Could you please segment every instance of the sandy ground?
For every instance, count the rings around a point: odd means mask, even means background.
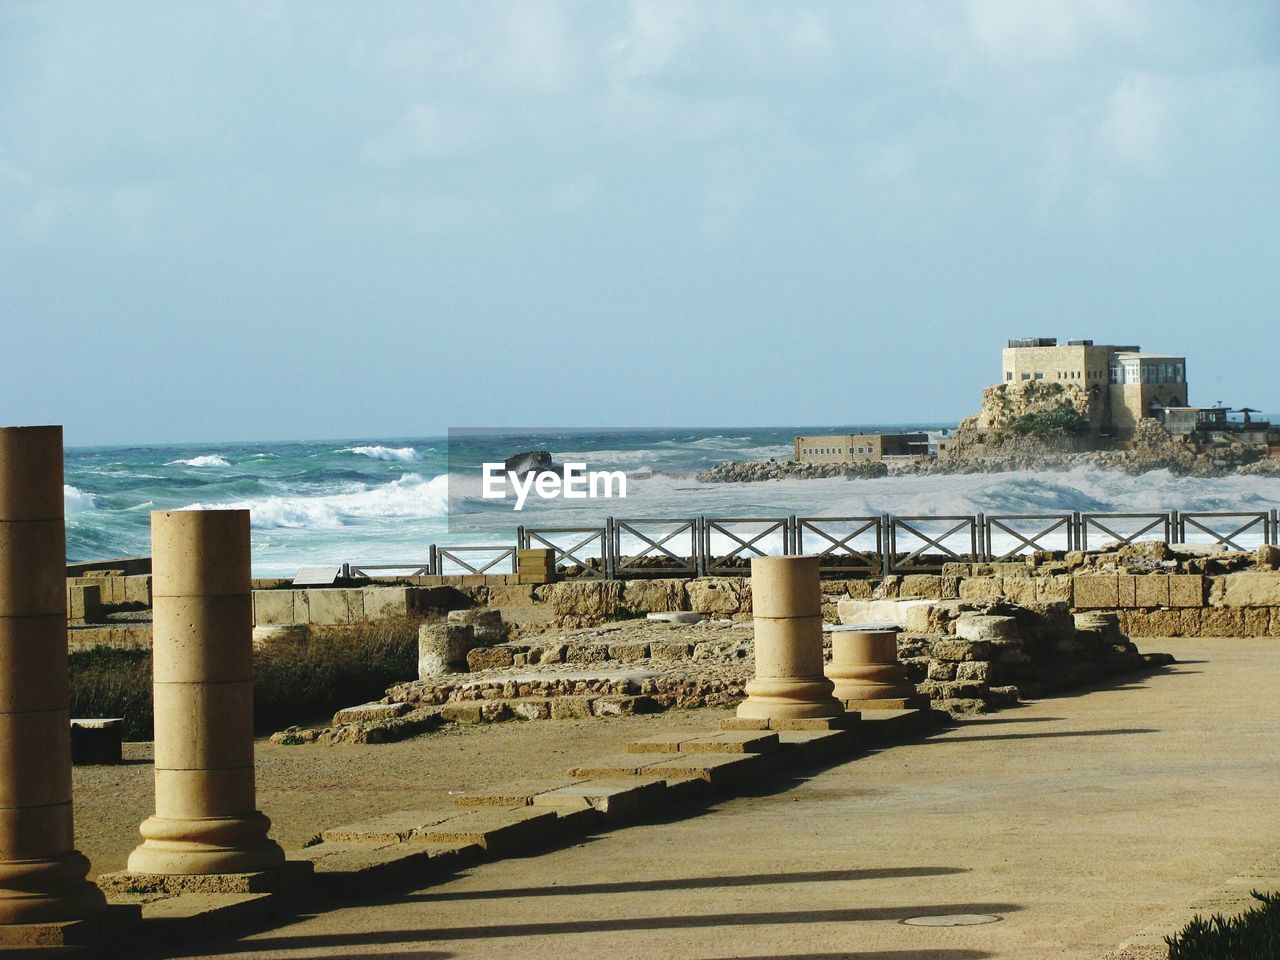
[[[713,727],[732,710],[676,710],[644,716],[531,722],[518,721],[467,727],[447,726],[401,743],[359,746],[275,745],[263,740],[256,747],[258,803],[273,822],[272,835],[287,849],[300,847],[321,830],[386,812],[427,806],[452,790],[491,786],[514,780],[560,775],[575,761],[590,755],[624,752],[627,741],[672,730]],[[91,860],[93,874],[123,869],[129,852],[139,843],[138,824],[154,811],[151,744],[124,744],[125,766],[74,767],[74,791],[77,847]]]
[[[878,958],[938,960],[1098,958],[1149,923],[1280,847],[1280,675],[1276,640],[1165,640],[1143,646],[1168,650],[1187,662],[1159,673],[969,722],[918,744],[895,747],[795,781],[788,788],[726,801],[702,815],[608,833],[564,850],[476,866],[428,889],[334,910],[235,941],[197,946],[181,956],[449,958],[527,957],[584,958]],[[593,729],[592,740],[689,722],[673,715],[600,727],[508,726],[425,740],[368,756],[406,761],[388,772],[376,798],[393,807],[397,791],[530,770],[540,762],[491,749],[538,742],[559,769],[563,757],[605,746],[576,740]],[[380,768],[358,756],[295,754],[313,784],[361,781]],[[904,926],[908,917],[989,914],[998,922],[950,927]],[[265,756],[263,807],[289,809],[289,795],[271,782],[287,771]],[[312,803],[347,807],[316,792]],[[308,810],[306,833],[319,818]]]

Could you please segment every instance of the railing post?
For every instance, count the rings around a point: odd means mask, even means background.
[[[695,538],[697,546],[696,568],[698,577],[704,577],[708,566],[707,557],[709,550],[707,539],[706,517],[701,515],[695,519],[697,532]]]
[[[975,516],[971,536],[973,562],[977,562],[989,560],[991,551],[990,536],[990,530],[984,512],[980,512]]]
[[[1179,510],[1170,510],[1168,534],[1166,538],[1166,544],[1185,543],[1185,527],[1181,518]]]
[[[429,575],[436,576],[440,575],[438,560],[437,547],[434,543],[429,546],[428,559],[428,565]]]
[[[886,512],[881,515],[881,526],[883,534],[883,548],[881,552],[882,568],[882,576],[886,578],[891,575],[896,537],[892,517]]]
[[[604,576],[606,580],[615,580],[614,562],[616,554],[614,538],[615,530],[613,516],[608,516],[605,520],[605,525],[602,537],[602,564],[604,568]]]
[[[794,514],[789,516],[784,526],[783,547],[783,555],[798,555],[800,552],[797,533],[797,519]]]

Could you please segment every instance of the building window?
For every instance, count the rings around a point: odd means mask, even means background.
[[[1022,380],[1026,381],[1031,379],[1031,374],[1027,372],[1023,372],[1021,376]]]
[[[1007,372],[1006,375],[1006,381],[1012,381],[1013,377],[1013,373],[1011,372]]]
[[[1035,380],[1043,380],[1044,376],[1043,372],[1035,372]]]

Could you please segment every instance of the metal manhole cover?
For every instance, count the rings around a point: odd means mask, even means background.
[[[904,919],[900,922],[906,925],[944,927],[986,924],[1001,921],[1002,917],[994,915],[968,914],[923,916]]]

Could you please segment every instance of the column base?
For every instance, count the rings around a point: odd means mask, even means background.
[[[929,709],[931,701],[927,695],[919,694],[915,694],[908,696],[870,698],[866,699],[850,699],[844,701],[846,708],[851,711],[898,710],[916,709],[925,710]]]
[[[0,862],[0,924],[43,924],[84,919],[100,913],[106,908],[105,898],[97,886],[84,879],[89,869],[89,861],[76,850],[53,858],[38,860]]]
[[[736,714],[738,718],[775,720],[790,719],[814,719],[842,717],[845,711],[844,705],[832,695],[832,682],[823,677],[801,677],[797,678],[758,678],[747,683],[745,689],[748,696],[739,706]]]
[[[181,820],[151,816],[139,828],[145,841],[131,853],[127,863],[128,873],[170,875],[244,874],[278,869],[286,862],[282,848],[266,836],[271,822],[259,812],[236,817]]]

